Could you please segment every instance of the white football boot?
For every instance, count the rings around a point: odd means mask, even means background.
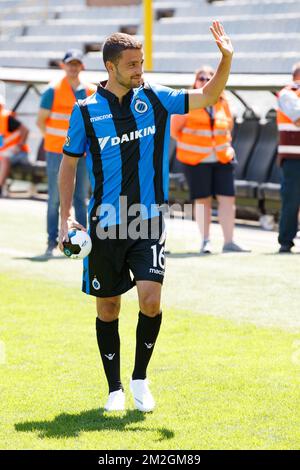
[[[105,411],[123,411],[125,408],[125,395],[122,389],[109,393],[108,399],[104,407]]]
[[[130,388],[134,399],[135,405],[137,409],[143,412],[152,412],[155,407],[155,401],[149,389],[148,383],[148,379],[140,380],[142,379],[136,380],[131,379],[130,384]]]

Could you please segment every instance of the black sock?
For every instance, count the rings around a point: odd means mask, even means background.
[[[132,378],[134,380],[140,379],[144,380],[146,377],[146,372],[154,347],[155,342],[159,333],[162,317],[162,313],[161,313],[155,317],[149,317],[145,315],[141,312],[139,312],[139,318],[137,326],[136,335],[136,345],[135,364],[133,373]]]
[[[111,322],[107,322],[101,321],[97,316],[96,321],[96,329],[98,346],[102,360],[105,373],[109,387],[109,393],[119,390],[123,388],[120,377],[120,341],[118,329],[118,319]]]

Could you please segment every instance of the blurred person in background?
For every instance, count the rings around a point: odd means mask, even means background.
[[[5,108],[5,101],[4,96],[0,94],[0,197],[2,196],[5,183],[10,172],[11,166],[21,162],[28,162],[28,147],[26,143],[28,137],[29,131],[26,126],[25,126],[15,117],[13,112]]]
[[[298,218],[300,203],[300,61],[293,66],[292,83],[281,90],[278,95],[278,101],[277,120],[279,135],[278,158],[282,170],[281,193],[281,211],[278,241],[280,245],[279,253],[290,253],[294,243],[298,228]]]
[[[84,99],[93,93],[96,89],[95,85],[82,83],[79,77],[80,73],[84,68],[81,50],[72,49],[66,52],[61,65],[65,73],[64,77],[56,83],[51,83],[43,94],[41,99],[40,108],[37,119],[37,124],[43,134],[44,140],[44,147],[47,165],[48,187],[48,197],[47,220],[48,243],[45,255],[52,256],[58,244],[59,195],[58,185],[57,181],[60,164],[62,160],[62,148],[65,142],[70,116],[75,102],[79,99]],[[86,227],[87,221],[86,199],[88,195],[88,176],[85,163],[85,159],[80,159],[77,169],[76,178],[76,183],[73,201],[76,218],[81,225]]]
[[[211,253],[210,238],[211,207],[212,197],[216,197],[218,202],[218,215],[224,238],[223,252],[249,252],[250,250],[236,243],[233,239],[235,212],[234,167],[234,150],[231,144],[231,132],[233,125],[233,121],[227,100],[223,92],[217,103],[206,108],[194,110],[184,116],[176,115],[172,117],[171,126],[171,135],[177,142],[177,159],[183,163],[184,171],[190,191],[190,196],[194,203],[194,214],[202,239],[200,253],[205,254]],[[196,73],[193,89],[201,88],[213,78],[214,70],[209,66],[202,66]]]

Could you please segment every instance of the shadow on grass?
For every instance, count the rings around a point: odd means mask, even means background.
[[[288,258],[293,258],[295,256],[300,255],[300,252],[296,251],[298,252],[293,251],[289,253],[279,253],[278,250],[274,252],[271,252],[263,253],[264,255],[269,256],[275,256],[275,257],[287,259]]]
[[[39,438],[63,438],[76,437],[82,432],[101,431],[105,431],[109,430],[113,431],[134,432],[146,432],[156,430],[151,427],[151,430],[143,427],[130,427],[131,424],[140,423],[146,420],[145,414],[136,410],[129,410],[125,413],[119,413],[109,414],[102,408],[85,411],[77,414],[71,414],[63,413],[57,416],[51,421],[39,421],[16,423],[14,428],[19,432],[38,432]],[[165,428],[158,428],[156,429],[160,435],[158,441],[168,440],[174,438],[174,432]]]
[[[200,258],[198,257],[205,258],[210,258],[219,254],[220,253],[200,253],[200,251],[198,252],[169,252],[169,250],[166,254],[166,257],[171,258],[175,258],[173,259],[179,258],[177,259],[184,258]]]
[[[200,256],[199,252],[173,252],[168,251],[165,253],[166,257],[171,258],[185,258],[198,257]]]
[[[14,257],[11,259],[18,260],[25,260],[33,262],[46,262],[54,260],[63,260],[67,259],[66,256],[62,255],[48,257],[44,255],[36,255],[38,256],[28,257]]]

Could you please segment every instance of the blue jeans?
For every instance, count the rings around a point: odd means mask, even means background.
[[[9,158],[11,165],[15,165],[19,163],[28,163],[28,153],[25,151],[21,151],[16,154],[13,155]]]
[[[281,214],[279,226],[279,235],[278,240],[281,245],[291,247],[294,245],[293,240],[295,238],[298,228],[298,214],[300,203],[300,160],[294,160],[284,160],[282,166],[281,200],[282,200]]]
[[[48,243],[56,243],[58,236],[59,202],[58,176],[60,164],[62,160],[62,154],[49,152],[45,153],[47,165],[48,187],[47,227]],[[75,210],[75,217],[78,222],[85,227],[87,226],[87,215],[86,200],[88,193],[89,182],[88,181],[88,176],[85,162],[85,158],[79,158],[77,168],[75,189],[74,191],[73,202]]]

